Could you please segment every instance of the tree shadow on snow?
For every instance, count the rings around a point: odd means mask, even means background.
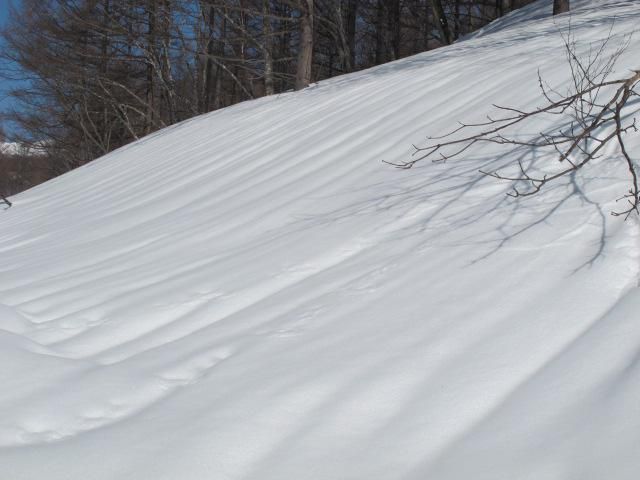
[[[479,171],[508,171],[520,162],[528,169],[536,169],[548,164],[550,158],[540,158],[535,151],[528,150],[508,151],[492,158],[477,157],[452,161],[448,164],[422,164],[407,171],[385,166],[387,179],[368,183],[358,188],[343,192],[360,198],[336,209],[299,218],[292,226],[294,230],[356,222],[372,226],[362,233],[373,236],[383,228],[393,239],[414,241],[424,248],[435,246],[444,247],[475,246],[469,266],[490,259],[505,249],[535,250],[571,242],[577,247],[589,249],[582,263],[574,267],[574,272],[591,266],[604,255],[610,225],[608,207],[593,198],[592,190],[598,190],[598,184],[619,182],[617,177],[605,178],[585,169],[571,174],[530,197],[511,197],[506,194],[514,187],[513,183],[500,181],[483,175]],[[365,192],[377,192],[373,197]],[[623,219],[612,219],[614,223]]]

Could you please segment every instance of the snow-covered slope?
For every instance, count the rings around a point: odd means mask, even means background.
[[[481,120],[492,102],[529,109],[541,103],[535,78],[537,68],[552,85],[562,85],[569,75],[558,30],[566,30],[569,18],[549,19],[550,2],[541,2],[502,20],[479,36],[439,50],[315,85],[304,91],[247,102],[169,128],[80,169],[13,198],[14,206],[0,213],[0,480],[323,480],[636,479],[640,468],[640,356],[639,231],[635,218],[626,223],[609,215],[614,199],[626,192],[624,169],[616,152],[540,195],[516,201],[504,195],[510,186],[479,175],[478,171],[515,160],[494,145],[477,149],[459,161],[401,171],[382,164],[381,160],[406,160],[412,143],[449,129],[456,120]],[[606,36],[614,16],[612,49],[640,23],[640,3],[633,1],[573,1],[572,29],[582,46]],[[636,36],[617,67],[622,76],[637,60],[640,37]],[[637,158],[640,149],[637,138],[629,144]]]

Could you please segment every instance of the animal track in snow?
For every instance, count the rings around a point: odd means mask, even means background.
[[[172,388],[186,385],[194,383],[204,376],[214,367],[219,363],[232,355],[233,349],[214,349],[214,350],[194,357],[166,371],[159,375],[166,387]]]

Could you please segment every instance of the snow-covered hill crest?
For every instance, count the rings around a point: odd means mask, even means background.
[[[625,223],[608,215],[614,201],[627,190],[624,167],[612,149],[605,158],[537,196],[514,200],[504,194],[511,186],[479,175],[478,170],[514,161],[499,146],[485,145],[457,162],[399,171],[380,160],[404,160],[426,135],[447,132],[456,121],[483,118],[492,102],[531,109],[541,102],[536,75],[538,67],[550,85],[562,85],[569,77],[559,30],[566,31],[569,18],[549,19],[550,2],[541,2],[509,16],[477,36],[442,49],[315,85],[303,91],[246,102],[166,129],[77,170],[12,198],[14,206],[0,213],[0,476],[13,480],[149,480],[510,479],[635,479],[640,468],[640,419],[635,401],[640,393],[638,295],[640,235],[635,218]],[[640,5],[636,1],[574,1],[571,27],[581,46],[606,37],[613,23],[611,51],[640,24]],[[635,37],[617,65],[621,74],[633,67],[640,40]],[[628,144],[640,154],[639,139]]]

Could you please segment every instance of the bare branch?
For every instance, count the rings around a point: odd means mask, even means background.
[[[548,183],[578,170],[601,155],[604,147],[612,142],[617,143],[629,171],[630,188],[627,194],[619,200],[627,201],[624,208],[611,214],[627,218],[633,212],[640,213],[640,189],[636,165],[630,156],[624,142],[624,135],[630,131],[637,131],[636,118],[625,124],[625,109],[630,107],[630,99],[639,95],[637,88],[640,83],[640,70],[634,70],[627,76],[613,80],[609,79],[617,60],[629,44],[629,37],[611,54],[605,58],[605,50],[611,39],[611,29],[608,36],[597,48],[591,47],[585,60],[578,55],[575,40],[571,33],[562,36],[571,73],[571,86],[565,94],[561,94],[546,83],[538,70],[537,81],[546,105],[530,110],[524,110],[516,107],[493,104],[494,108],[506,114],[503,118],[487,115],[487,121],[475,123],[458,122],[458,126],[441,136],[427,137],[433,143],[415,148],[411,159],[403,162],[384,162],[398,168],[407,169],[424,160],[441,163],[460,156],[479,143],[492,143],[519,148],[530,148],[537,151],[543,156],[555,157],[558,163],[568,165],[560,170],[539,175],[531,175],[520,159],[517,164],[518,174],[508,175],[493,171],[479,172],[496,179],[527,185],[525,189],[516,185],[508,194],[513,197],[531,196],[541,191]],[[554,127],[524,139],[509,135],[510,129],[516,125],[547,116]]]

